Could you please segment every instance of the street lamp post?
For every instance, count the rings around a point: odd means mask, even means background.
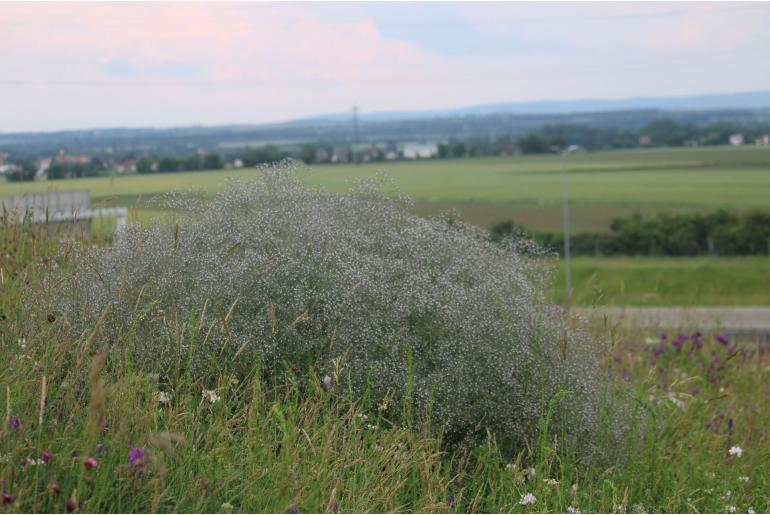
[[[566,288],[566,298],[567,306],[571,306],[572,298],[572,283],[571,264],[570,245],[569,222],[568,189],[567,158],[569,154],[580,149],[579,145],[570,145],[563,150],[561,154],[562,158],[563,194],[563,220],[564,242],[565,266]]]

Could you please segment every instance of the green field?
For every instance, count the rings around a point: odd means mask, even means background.
[[[768,207],[770,195],[770,148],[756,147],[731,148],[719,147],[696,149],[658,149],[580,153],[570,155],[570,193],[573,231],[606,230],[612,217],[637,213],[709,210],[719,207],[739,210]],[[462,219],[486,227],[507,218],[534,230],[559,231],[562,223],[562,189],[561,162],[559,156],[515,156],[510,157],[381,163],[361,165],[325,165],[312,167],[307,180],[333,190],[346,189],[355,178],[374,176],[379,169],[388,172],[400,189],[416,200],[414,210],[420,215],[433,215],[452,208],[460,209]],[[581,258],[574,261],[575,304],[634,305],[770,305],[770,258],[693,259]],[[253,169],[122,176],[27,183],[0,183],[0,195],[49,190],[90,189],[96,205],[136,206],[138,210],[131,217],[141,219],[161,214],[153,207],[152,196],[172,190],[193,188],[207,194],[218,189],[227,177],[247,178],[259,172]],[[563,276],[555,277],[552,295],[558,299],[563,291]]]
[[[713,258],[709,257],[684,258],[590,258],[581,257],[573,260],[573,302],[577,305],[696,306],[759,306],[770,305],[770,257]],[[563,300],[565,287],[563,266],[554,280],[551,292],[553,299]]]
[[[575,231],[605,230],[613,217],[641,212],[709,210],[719,207],[737,209],[763,208],[767,206],[770,189],[770,148],[756,147],[729,148],[714,147],[694,149],[656,149],[578,153],[571,155],[569,164],[572,223]],[[374,175],[379,169],[388,172],[401,190],[416,199],[415,211],[419,214],[435,214],[450,208],[458,208],[466,221],[487,227],[500,220],[511,219],[533,230],[560,231],[562,190],[561,161],[557,155],[377,163],[362,165],[321,165],[314,167],[309,180],[334,190],[346,189],[352,179]],[[147,207],[146,201],[153,195],[175,189],[196,188],[206,193],[218,189],[225,177],[247,177],[257,172],[252,169],[148,175],[137,175],[28,183],[0,183],[0,195],[55,189],[90,189],[95,200],[117,205],[131,205],[141,196],[141,207]]]

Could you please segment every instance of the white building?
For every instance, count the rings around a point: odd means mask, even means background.
[[[425,159],[434,157],[438,155],[438,145],[434,141],[429,143],[404,143],[401,147],[401,153],[405,159]]]
[[[744,144],[744,138],[743,134],[739,133],[734,133],[736,134],[732,134],[729,138],[729,142],[730,144],[735,146],[739,146]]]

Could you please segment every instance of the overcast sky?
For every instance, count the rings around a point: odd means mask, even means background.
[[[127,126],[166,126],[281,121],[317,114],[349,111],[355,101],[362,111],[421,110],[539,99],[613,98],[770,90],[770,3],[408,3],[16,3],[0,2],[0,132]]]

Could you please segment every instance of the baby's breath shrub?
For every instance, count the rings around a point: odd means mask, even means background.
[[[291,162],[261,170],[255,180],[230,182],[212,199],[172,194],[166,202],[181,218],[175,223],[149,226],[129,225],[121,230],[112,246],[91,252],[66,290],[60,307],[76,334],[87,334],[105,310],[110,309],[94,345],[111,345],[115,355],[131,354],[133,364],[167,374],[180,369],[209,381],[223,362],[246,374],[259,358],[266,375],[275,377],[292,368],[301,381],[312,368],[330,389],[369,395],[392,421],[408,411],[417,423],[428,422],[450,442],[474,443],[493,433],[500,443],[514,449],[532,441],[546,420],[554,434],[566,434],[583,454],[591,450],[596,434],[604,391],[598,344],[584,332],[567,326],[560,309],[546,301],[543,292],[548,276],[546,261],[528,242],[492,243],[484,232],[454,219],[425,219],[409,214],[401,200],[386,197],[367,184],[347,193],[335,194],[304,186]],[[132,349],[113,348],[131,342]]]

